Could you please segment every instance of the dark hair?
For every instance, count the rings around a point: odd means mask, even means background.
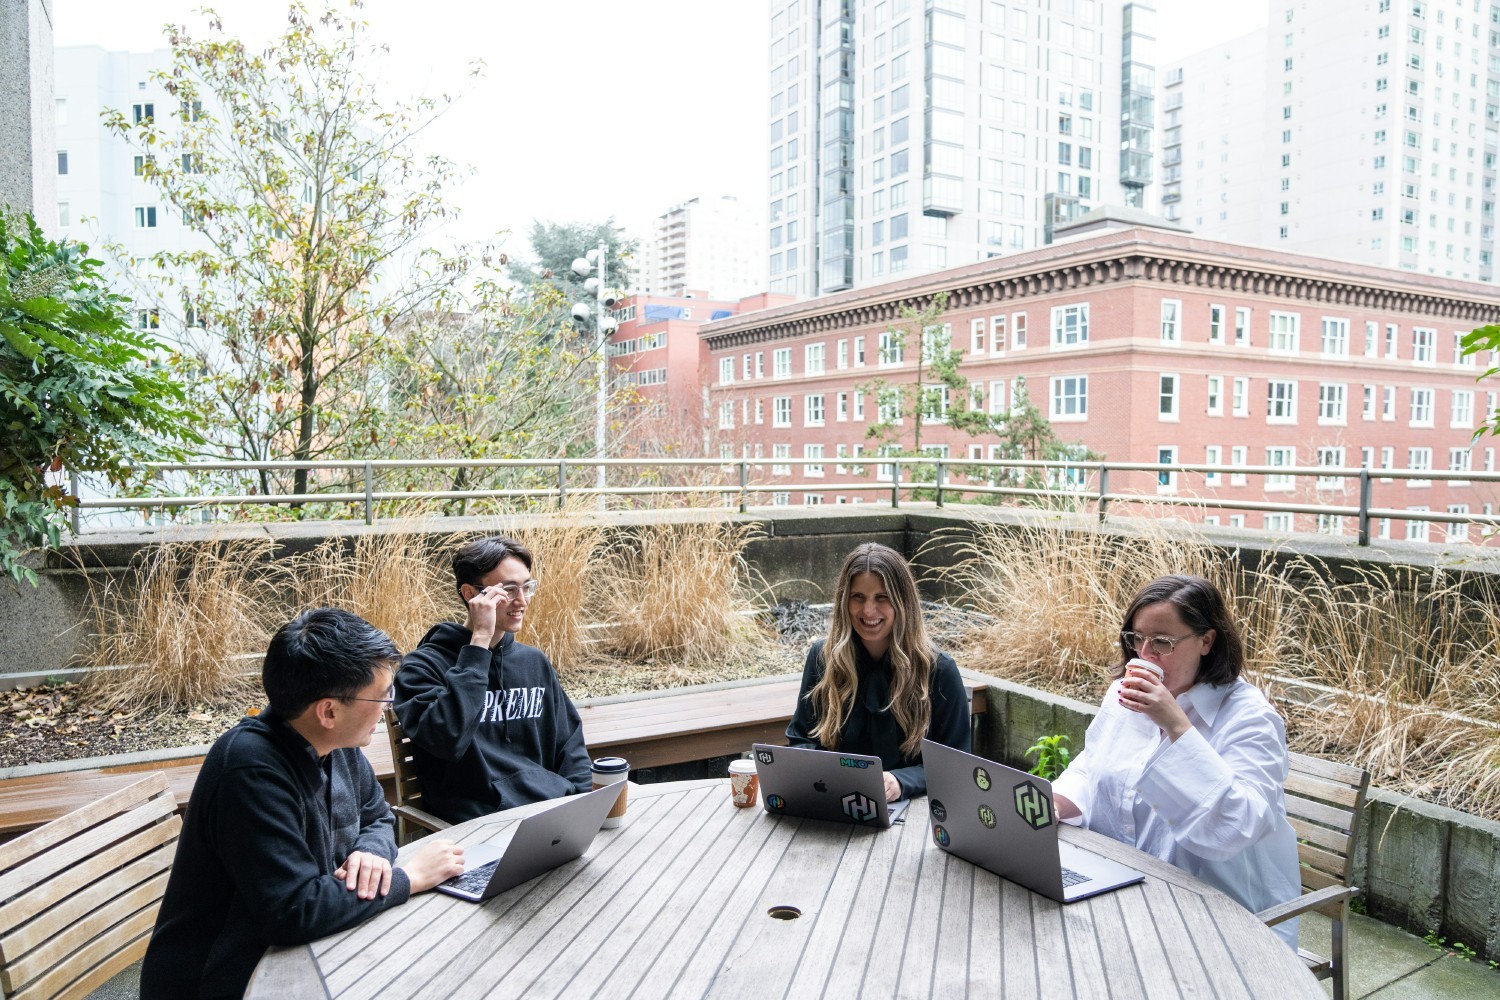
[[[1212,628],[1216,634],[1214,641],[1200,663],[1196,681],[1216,686],[1232,683],[1244,669],[1244,645],[1222,593],[1214,583],[1204,578],[1187,575],[1170,575],[1157,578],[1142,588],[1135,596],[1124,614],[1121,631],[1129,630],[1137,613],[1149,605],[1167,602],[1175,608],[1185,625],[1196,635],[1202,635]],[[1114,676],[1123,676],[1125,662],[1137,654],[1129,649],[1122,636],[1120,643],[1122,658]]]
[[[533,558],[529,548],[509,536],[490,536],[472,540],[461,546],[454,554],[452,562],[458,596],[463,600],[461,590],[462,584],[467,584],[482,590],[482,578],[494,570],[504,559],[513,557],[519,559],[530,572],[533,565]]]
[[[401,654],[388,635],[351,612],[334,608],[317,608],[303,612],[276,631],[266,651],[261,679],[271,708],[282,719],[294,719],[320,698],[354,698],[374,680],[376,669],[393,666]]]

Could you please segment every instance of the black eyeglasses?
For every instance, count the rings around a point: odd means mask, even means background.
[[[350,696],[338,699],[347,702],[363,702],[376,703],[386,705],[392,705],[394,701],[394,690],[392,687],[388,692],[388,697],[375,699]]]

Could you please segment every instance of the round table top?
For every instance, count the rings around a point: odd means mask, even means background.
[[[731,805],[727,780],[631,785],[628,815],[619,829],[601,831],[585,856],[480,904],[428,892],[351,929],[302,947],[271,949],[259,965],[246,997],[696,997],[992,996],[1084,998],[1193,996],[1323,1000],[1325,993],[1293,952],[1248,910],[1183,871],[1099,835],[1064,826],[1063,838],[1140,869],[1146,881],[1064,906],[940,850],[931,841],[926,798],[914,799],[903,822],[885,830],[779,816]],[[472,820],[444,833],[463,843],[484,842],[540,804]],[[798,911],[790,920],[771,915],[779,907]]]

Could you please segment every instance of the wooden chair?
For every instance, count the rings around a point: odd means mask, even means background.
[[[1300,868],[1304,893],[1301,897],[1257,914],[1269,927],[1306,912],[1320,912],[1332,920],[1331,955],[1327,958],[1299,948],[1299,955],[1318,979],[1332,979],[1333,1000],[1344,1000],[1348,995],[1348,926],[1349,900],[1361,890],[1348,884],[1350,852],[1358,820],[1369,785],[1368,771],[1290,752],[1285,794],[1288,816],[1298,838]]]
[[[4,996],[17,1000],[84,997],[144,955],[164,892],[181,825],[166,777],[157,773],[0,845],[0,982]]]
[[[398,821],[398,843],[405,844],[414,838],[413,826],[421,828],[428,833],[435,833],[449,827],[450,823],[421,809],[423,798],[411,743],[394,711],[386,707],[384,714],[392,761],[397,802],[393,809]]]

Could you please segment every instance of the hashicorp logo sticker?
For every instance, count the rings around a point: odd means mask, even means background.
[[[1033,782],[1026,781],[1014,786],[1014,802],[1017,815],[1034,828],[1040,830],[1050,825],[1053,820],[1050,800]]]

